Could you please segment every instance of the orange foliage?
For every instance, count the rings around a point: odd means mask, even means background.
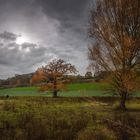
[[[48,90],[53,92],[55,95],[53,96],[57,96],[57,92],[61,90],[65,89],[65,88],[64,84],[65,85],[62,81],[63,76],[71,73],[76,73],[77,71],[75,67],[69,63],[67,63],[63,60],[60,59],[56,60],[56,59],[54,60],[46,65],[46,66],[43,67],[38,69],[33,77],[32,77],[31,81],[32,85],[34,83],[36,83],[41,81],[48,82],[40,87],[40,91],[48,91]]]
[[[125,105],[125,101],[128,95],[137,89],[140,85],[139,77],[138,73],[140,70],[140,0],[98,0],[95,7],[91,10],[90,25],[89,32],[90,36],[94,38],[94,42],[90,48],[89,46],[89,57],[91,64],[90,64],[95,70],[102,71],[108,71],[113,78],[112,82],[116,91],[120,95],[121,99],[121,106],[124,107]]]

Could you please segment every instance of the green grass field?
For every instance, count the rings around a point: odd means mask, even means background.
[[[67,89],[64,91],[59,92],[58,95],[58,96],[67,97],[84,97],[101,96],[111,96],[114,94],[109,93],[109,89],[108,91],[109,85],[105,83],[74,83],[76,84],[71,84],[67,85]],[[49,92],[40,92],[38,91],[38,87],[15,87],[17,88],[0,89],[0,96],[7,96],[5,95],[14,96],[47,96],[49,97],[53,95]],[[140,93],[138,92],[134,95],[136,96],[140,96]]]

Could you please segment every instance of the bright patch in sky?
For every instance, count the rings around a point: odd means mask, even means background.
[[[20,36],[16,39],[16,43],[20,45],[26,42],[28,42],[28,39],[26,37]]]

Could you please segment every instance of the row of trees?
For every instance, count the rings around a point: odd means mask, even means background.
[[[33,72],[34,73],[23,74],[19,75],[17,74],[14,76],[10,78],[1,80],[0,78],[0,88],[5,88],[16,87],[31,86],[32,82],[32,76],[33,78],[35,73]],[[94,76],[93,76],[91,71],[87,71],[84,76],[77,73],[75,76],[75,74],[65,75],[61,78],[61,82],[62,81],[66,83],[77,83],[92,82],[94,81]],[[39,82],[39,80],[36,84],[38,85],[42,83],[42,81]]]
[[[26,86],[30,86],[30,80],[33,75],[33,73],[29,73],[29,74],[15,75],[15,76],[4,80],[0,80],[0,87],[3,88],[16,87],[20,86],[21,87]]]

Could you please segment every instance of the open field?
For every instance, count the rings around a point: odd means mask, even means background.
[[[137,98],[133,98],[127,101],[126,105],[128,109],[126,112],[122,112],[115,109],[118,104],[118,97],[111,97],[112,95],[108,93],[108,89],[109,85],[104,83],[79,83],[77,84],[69,84],[66,91],[63,91],[58,94],[61,97],[57,98],[51,98],[52,94],[50,93],[44,93],[38,92],[38,87],[20,87],[5,89],[0,89],[0,140],[93,140],[140,140],[140,103],[139,92],[136,94]],[[10,94],[9,98],[3,97]]]
[[[123,112],[115,110],[116,105],[118,102],[116,98],[108,98],[104,97],[96,98],[57,98],[35,97],[11,97],[7,99],[3,97],[0,97],[0,139],[3,140],[140,140],[140,98],[134,99],[127,101],[128,112]]]
[[[62,91],[58,93],[58,96],[67,97],[86,97],[99,96],[103,97],[101,96],[112,96],[112,95],[108,89],[109,85],[105,83],[78,83],[76,84],[69,84],[67,87],[66,91]],[[0,90],[0,96],[4,96],[8,95],[13,96],[44,96],[51,97],[52,95],[52,94],[48,92],[47,94],[47,92],[43,93],[42,92],[38,92],[38,88],[36,87],[16,87],[18,88],[1,89]],[[138,97],[140,96],[140,92],[138,92],[133,96],[138,96]]]

